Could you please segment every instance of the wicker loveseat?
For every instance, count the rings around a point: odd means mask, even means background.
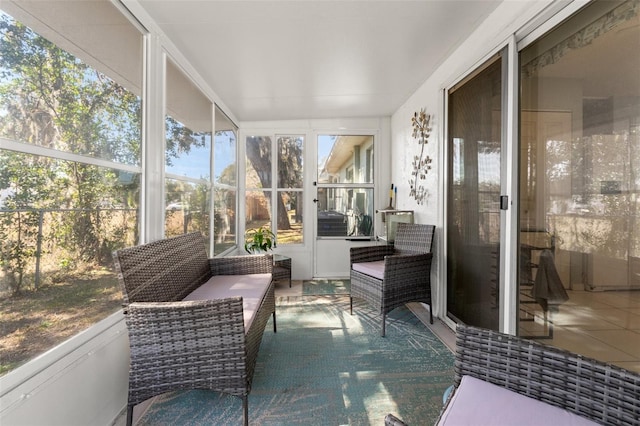
[[[437,425],[485,424],[541,424],[556,425],[593,423],[607,425],[640,425],[640,375],[615,366],[533,341],[474,327],[458,325],[457,329],[454,388],[441,414]],[[405,424],[391,413],[384,421],[387,426],[399,426]]]
[[[274,285],[272,279],[272,256],[238,256],[208,259],[202,234],[191,233],[114,252],[115,268],[124,293],[125,313],[131,352],[127,414],[127,426],[132,424],[134,406],[154,396],[170,391],[194,389],[204,389],[227,393],[243,398],[244,425],[248,425],[248,398],[262,335],[269,318],[273,314],[274,333],[276,331]]]

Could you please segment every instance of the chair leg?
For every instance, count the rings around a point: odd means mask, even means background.
[[[273,330],[275,334],[277,332],[276,321],[276,312],[274,311],[272,315],[273,315]]]
[[[249,425],[248,418],[248,395],[246,395],[242,397],[243,403],[243,421],[244,426],[248,426]]]
[[[127,407],[127,411],[126,426],[132,426],[133,414],[134,405],[128,405]]]
[[[433,319],[432,308],[433,310],[431,303],[429,306],[430,320],[430,324],[433,324]]]
[[[353,299],[350,295],[349,300],[350,298],[350,313],[352,316],[353,312]]]
[[[382,316],[382,322],[381,333],[381,337],[385,337],[386,331],[386,313],[383,313]]]

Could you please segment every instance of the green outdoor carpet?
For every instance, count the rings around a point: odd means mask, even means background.
[[[442,405],[442,394],[453,381],[453,354],[406,308],[398,308],[388,316],[387,337],[379,337],[380,317],[362,303],[355,303],[353,316],[349,314],[348,298],[332,296],[316,297],[283,297],[278,299],[277,312],[278,332],[274,334],[271,322],[267,324],[259,354],[252,390],[249,396],[249,419],[251,425],[382,425],[386,414],[391,412],[411,425],[434,425]],[[240,398],[207,391],[185,391],[160,396],[140,420],[139,425],[242,425],[242,404]]]
[[[316,279],[312,280],[305,280],[302,284],[302,295],[334,295],[350,294],[350,279]]]

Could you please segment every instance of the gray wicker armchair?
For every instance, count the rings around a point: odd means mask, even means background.
[[[134,406],[152,397],[169,391],[199,389],[218,391],[240,397],[243,401],[244,424],[248,425],[248,398],[262,335],[269,318],[272,314],[276,332],[274,287],[272,279],[247,331],[243,317],[243,297],[235,297],[207,300],[182,301],[185,297],[214,275],[272,274],[272,256],[245,256],[208,259],[202,235],[196,232],[120,250],[114,253],[115,267],[124,293],[126,322],[129,333],[130,355],[129,387],[127,413],[127,426],[132,424]]]
[[[394,309],[403,305],[408,302],[423,302],[431,305],[431,296],[430,275],[432,256],[431,252],[435,228],[433,225],[398,223],[394,245],[381,245],[362,247],[354,247],[350,249],[350,274],[351,282],[350,305],[350,312],[353,313],[353,297],[363,299],[382,314],[381,336],[385,336],[386,315]],[[430,322],[433,323],[432,309],[430,305]]]
[[[457,324],[454,389],[450,394],[437,424],[442,424],[447,408],[451,404],[464,376],[469,376],[562,409],[600,424],[636,426],[640,425],[640,375],[622,368],[537,342],[485,329]],[[390,413],[385,419],[385,426],[401,426],[406,424]],[[479,399],[491,397],[485,395],[478,395]],[[475,416],[478,412],[472,411],[469,416]]]
[[[537,342],[485,329],[458,324],[456,334],[456,355],[454,388],[458,387],[463,376],[468,375],[494,384],[534,399],[538,399],[604,425],[640,425],[640,375],[616,366],[585,357],[565,350],[541,344]]]

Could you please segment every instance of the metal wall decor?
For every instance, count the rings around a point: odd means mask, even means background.
[[[428,192],[424,186],[422,181],[424,181],[428,172],[431,168],[432,159],[425,152],[425,146],[428,142],[432,130],[430,125],[431,115],[426,113],[423,108],[419,112],[415,112],[411,120],[413,129],[412,137],[417,140],[420,147],[420,154],[413,156],[411,178],[409,182],[410,188],[409,196],[415,198],[417,204],[424,204],[428,194]]]

